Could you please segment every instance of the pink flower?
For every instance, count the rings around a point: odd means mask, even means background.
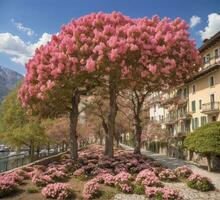
[[[86,68],[88,72],[93,72],[95,69],[95,61],[91,58],[89,58],[86,63]]]
[[[55,184],[50,184],[46,186],[46,187],[42,189],[42,192],[41,192],[44,197],[49,198],[60,200],[62,200],[70,198],[72,196],[72,192],[70,186],[68,184],[62,183],[53,183]]]
[[[87,200],[92,198],[96,196],[99,191],[100,187],[100,185],[98,183],[96,179],[93,179],[89,181],[84,185],[83,192],[83,197]]]
[[[157,65],[149,65],[149,71],[153,74],[155,74],[157,70]]]

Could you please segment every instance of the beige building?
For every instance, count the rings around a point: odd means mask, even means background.
[[[192,114],[191,125],[190,129],[191,131],[200,126],[206,123],[214,121],[220,121],[219,109],[220,109],[219,105],[220,99],[220,31],[217,34],[208,40],[205,41],[203,45],[199,49],[200,53],[203,58],[203,66],[198,73],[193,79],[188,82],[189,94],[189,110]]]

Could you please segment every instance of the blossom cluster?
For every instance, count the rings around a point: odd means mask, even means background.
[[[50,184],[43,188],[42,191],[42,195],[47,198],[50,198],[60,200],[64,200],[70,198],[72,196],[72,192],[70,186],[68,184],[62,183],[53,183],[55,184]]]
[[[96,176],[96,178],[99,183],[103,183],[107,185],[112,186],[115,184],[115,179],[113,175],[109,173],[102,173],[104,174],[100,174]]]
[[[163,187],[165,188],[153,187],[146,187],[145,190],[146,195],[150,198],[154,198],[166,200],[181,200],[182,198],[177,191],[169,188]]]
[[[96,196],[97,195],[98,195],[100,187],[100,186],[96,179],[93,179],[89,181],[84,185],[83,191],[83,195],[84,199],[86,199],[87,200],[92,198]]]
[[[169,169],[165,169],[161,171],[158,176],[159,176],[160,179],[164,181],[173,181],[177,180],[177,176],[175,174],[173,170]]]
[[[17,190],[17,186],[16,181],[9,176],[3,175],[1,176],[0,177],[0,198],[5,196],[9,195]]]
[[[191,169],[185,165],[184,166],[178,167],[175,169],[175,174],[178,176],[176,177],[183,178],[187,178],[193,173]]]
[[[35,174],[32,179],[32,182],[36,184],[37,186],[42,187],[43,187],[49,184],[49,183],[53,183],[54,182],[52,178],[48,175],[44,175],[39,173],[40,174]]]
[[[187,180],[187,184],[190,188],[195,189],[202,191],[209,191],[214,189],[214,185],[212,184],[211,180],[210,180],[206,177],[202,176],[198,174],[191,174]]]

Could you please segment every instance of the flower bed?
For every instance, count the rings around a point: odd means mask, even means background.
[[[46,186],[46,187],[42,189],[42,195],[46,198],[50,198],[54,199],[61,200],[69,199],[72,195],[72,191],[69,185],[64,183],[53,183],[55,184],[50,184]]]
[[[214,186],[210,180],[206,177],[201,176],[197,174],[192,174],[187,180],[187,184],[190,188],[202,191],[209,191],[214,189]]]

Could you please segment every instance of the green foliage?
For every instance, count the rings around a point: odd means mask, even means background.
[[[190,188],[205,192],[209,191],[214,190],[214,185],[207,180],[205,179],[200,181],[192,180],[188,181],[187,184],[189,188],[190,186]]]
[[[145,193],[145,187],[141,184],[136,184],[135,183],[133,192],[136,194],[140,195],[144,195]]]
[[[21,105],[17,98],[17,94],[18,88],[14,90],[3,100],[3,101],[0,107],[0,136],[3,141],[4,142],[8,144],[17,148],[24,146],[37,145],[45,143],[47,139],[44,133],[44,130],[41,125],[40,121],[28,115],[26,111]]]
[[[206,155],[220,154],[220,122],[213,122],[208,124],[207,124],[195,130],[194,132],[187,135],[184,141],[184,145],[187,149]]]

